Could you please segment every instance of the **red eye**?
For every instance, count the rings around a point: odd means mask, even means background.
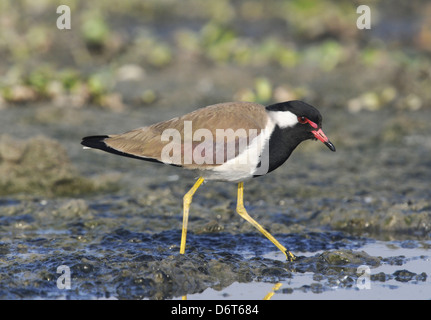
[[[298,117],[297,119],[299,123],[304,124],[308,122],[308,119],[306,117],[302,116],[298,116]]]

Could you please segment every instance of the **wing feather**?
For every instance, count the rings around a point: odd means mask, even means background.
[[[162,153],[165,147],[170,143],[172,148],[176,142],[176,147],[181,148],[181,157],[175,160],[170,164],[193,168],[197,166],[196,160],[189,163],[185,161],[184,155],[194,151],[197,146],[202,156],[213,159],[213,166],[217,165],[215,159],[221,156],[216,152],[224,152],[224,162],[241,152],[237,146],[247,146],[251,141],[248,137],[250,129],[254,129],[257,135],[265,128],[268,118],[264,106],[256,103],[244,102],[229,102],[208,106],[176,118],[116,135],[109,135],[102,141],[105,145],[123,155],[156,161],[165,162],[162,158]],[[177,142],[170,140],[162,141],[162,134],[171,128],[180,134],[181,139]],[[207,129],[202,131],[213,136],[213,144],[212,149],[208,140],[196,139],[195,132],[200,129]],[[217,140],[216,135],[221,132],[230,132],[222,142]],[[234,153],[229,154],[227,150],[232,147],[236,148]],[[213,154],[205,154],[213,149]],[[191,130],[186,129],[191,127]]]

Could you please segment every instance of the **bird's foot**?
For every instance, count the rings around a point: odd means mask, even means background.
[[[285,253],[286,257],[289,262],[293,262],[296,258],[296,257],[293,253],[288,250],[286,250]]]

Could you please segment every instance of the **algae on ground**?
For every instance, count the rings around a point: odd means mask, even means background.
[[[33,137],[27,140],[19,140],[3,134],[0,138],[0,195],[4,195],[20,193],[26,193],[34,195],[53,196],[62,196],[83,194],[97,191],[102,188],[99,183],[92,180],[81,175],[69,160],[66,150],[58,141],[42,136]],[[112,182],[107,188],[113,188]]]

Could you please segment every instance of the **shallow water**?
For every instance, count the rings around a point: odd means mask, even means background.
[[[389,299],[412,300],[431,299],[431,285],[428,277],[431,266],[430,241],[422,248],[418,242],[412,241],[407,243],[376,241],[363,246],[358,250],[363,250],[372,255],[381,256],[384,260],[379,267],[371,267],[364,265],[358,266],[357,277],[344,276],[331,282],[313,272],[294,273],[293,277],[276,283],[262,282],[241,283],[237,282],[221,290],[207,289],[203,292],[186,296],[190,300],[208,299],[213,300],[247,300],[251,299],[256,300],[263,299],[269,295],[271,300],[300,299],[312,300],[316,299],[333,300],[360,299],[385,300]],[[273,259],[283,259],[282,253],[272,252],[264,256]]]

